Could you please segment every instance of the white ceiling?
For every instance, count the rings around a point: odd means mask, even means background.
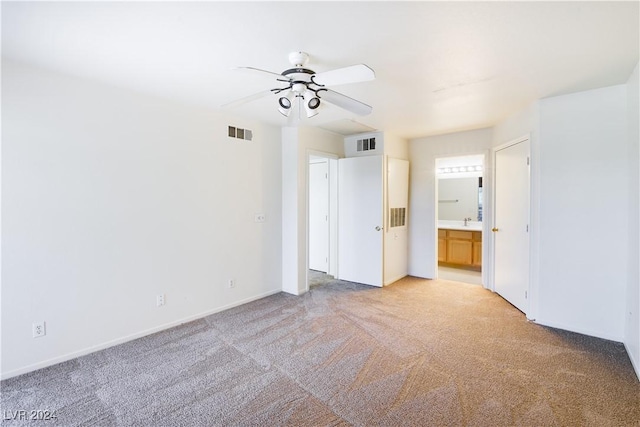
[[[302,50],[312,55],[308,66],[318,72],[359,63],[367,64],[376,71],[376,81],[333,87],[338,91],[373,106],[373,114],[360,118],[336,107],[327,108],[306,123],[321,126],[355,122],[409,138],[491,126],[538,98],[625,83],[639,59],[639,2],[259,2],[30,2],[2,3],[2,53],[3,57],[211,108],[275,86],[271,79],[231,70],[237,66],[250,66],[278,72],[289,68],[288,52]],[[236,108],[233,112],[282,126],[285,119],[277,112],[275,96]]]

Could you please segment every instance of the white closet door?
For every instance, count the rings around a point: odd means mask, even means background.
[[[338,166],[339,172],[339,208],[338,225],[339,229],[338,246],[338,275],[340,279],[379,287],[383,286],[383,208],[383,156],[367,156],[341,159]]]
[[[326,273],[328,269],[329,245],[329,224],[328,220],[329,210],[328,162],[322,162],[309,164],[309,268]]]
[[[529,191],[530,187],[528,158],[529,154],[529,139],[495,151],[495,216],[493,232],[494,236],[494,281],[495,291],[517,308],[526,314],[528,307],[527,301],[529,285]]]

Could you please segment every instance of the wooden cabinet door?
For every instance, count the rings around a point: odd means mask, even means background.
[[[447,241],[447,262],[452,263],[467,265],[472,265],[472,251],[473,253],[472,242],[469,240],[457,240],[451,239]]]
[[[482,264],[482,243],[480,242],[473,242],[472,245],[472,265],[477,266],[481,266]]]
[[[438,261],[441,262],[446,262],[447,260],[447,247],[446,242],[447,242],[445,238],[439,238],[438,241]]]

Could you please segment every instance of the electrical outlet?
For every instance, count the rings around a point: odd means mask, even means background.
[[[157,297],[156,301],[157,303],[157,307],[160,307],[165,305],[165,295],[163,294],[158,294]]]
[[[32,327],[32,332],[33,338],[42,337],[46,335],[45,321],[41,321],[39,322],[33,322]]]
[[[233,279],[229,279],[227,283],[227,287],[230,288],[234,288],[235,286],[235,280]]]

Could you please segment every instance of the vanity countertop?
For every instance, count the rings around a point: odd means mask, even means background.
[[[482,222],[478,221],[468,221],[467,225],[465,226],[463,221],[443,220],[439,220],[438,223],[438,228],[441,229],[457,230],[468,231],[477,231],[482,232]]]

